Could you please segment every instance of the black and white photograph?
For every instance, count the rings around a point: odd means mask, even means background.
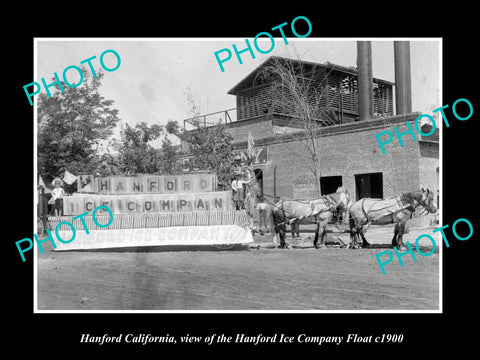
[[[249,51],[237,52],[244,63],[224,63],[225,75],[211,58],[217,49],[228,55],[232,40],[106,39],[44,39],[37,41],[37,78],[63,68],[63,81],[44,80],[54,90],[37,95],[37,167],[39,198],[39,245],[36,260],[37,310],[234,311],[284,311],[441,310],[438,235],[416,239],[438,227],[440,215],[439,132],[435,110],[440,101],[441,43],[439,39],[328,40],[286,41],[268,38],[240,44]],[[69,65],[85,58],[92,68]],[[273,49],[268,55],[251,57],[256,50]]]
[[[227,349],[234,345],[266,352],[270,347],[303,348],[318,354],[338,349],[401,350],[434,340],[433,328],[441,332],[459,324],[472,300],[476,213],[467,207],[475,204],[473,143],[476,97],[463,83],[474,81],[470,57],[462,68],[454,40],[440,31],[399,32],[320,31],[320,16],[292,11],[251,22],[234,21],[235,29],[203,32],[190,23],[177,36],[162,30],[149,33],[99,32],[89,36],[71,32],[32,33],[21,45],[29,50],[23,62],[31,67],[15,81],[17,104],[30,116],[28,125],[32,143],[11,159],[19,170],[5,174],[22,178],[22,197],[9,201],[16,225],[8,232],[9,256],[17,268],[15,297],[21,313],[39,324],[54,324],[66,343],[88,353],[121,347],[159,351],[182,348]]]

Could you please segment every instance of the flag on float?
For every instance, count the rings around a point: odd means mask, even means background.
[[[40,174],[38,177],[38,182],[37,187],[43,187],[44,189],[44,193],[51,193],[51,191],[45,184]]]
[[[247,152],[247,157],[251,159],[253,154],[254,140],[252,135],[250,131],[248,134],[248,138],[247,145],[248,143]]]
[[[63,181],[69,185],[73,184],[73,182],[77,180],[77,176],[73,174],[68,171],[65,171],[63,179]]]

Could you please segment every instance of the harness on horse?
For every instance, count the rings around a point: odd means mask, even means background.
[[[322,198],[327,206],[327,209],[320,211],[322,212],[327,210],[333,212],[338,208],[339,204],[338,202],[331,197],[331,195],[326,195],[322,197]]]
[[[367,212],[365,208],[365,204],[366,198],[362,200],[361,208],[364,215],[368,222],[373,222],[387,216],[394,215],[406,209],[412,212],[411,217],[416,208],[420,204],[414,205],[415,199],[411,194],[407,194],[403,193],[402,195],[381,200],[382,201],[391,201],[395,200],[395,203],[384,207],[379,209],[373,209],[375,204],[370,207]],[[368,213],[375,212],[380,212],[382,211],[386,211],[369,220]],[[392,218],[392,224],[394,221],[392,216]]]
[[[325,195],[317,200],[322,200],[326,207],[315,214],[315,220],[312,220],[312,223],[320,223],[317,219],[319,214],[327,211],[334,212],[340,204],[330,195]],[[283,200],[281,206],[281,210],[283,215],[284,221],[276,225],[292,224],[295,221],[301,220],[309,216],[298,218],[294,218],[287,220],[287,213],[284,208],[284,204],[285,200]],[[306,204],[312,204],[312,201],[289,200],[289,201],[293,201]]]

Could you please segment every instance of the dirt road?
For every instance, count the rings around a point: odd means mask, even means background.
[[[437,310],[439,306],[439,261],[438,246],[435,253],[427,257],[418,256],[415,263],[410,255],[403,257],[405,266],[401,267],[396,259],[385,267],[386,275],[382,274],[375,257],[377,253],[389,249],[392,228],[370,228],[367,238],[373,244],[372,248],[355,250],[340,248],[336,245],[316,250],[308,239],[292,242],[294,247],[287,250],[270,248],[270,237],[255,236],[255,243],[221,251],[213,247],[165,248],[145,248],[110,251],[82,251],[60,252],[47,251],[43,254],[38,253],[37,264],[38,290],[38,310],[399,310]],[[405,235],[406,239],[413,244],[417,236],[424,233],[430,233],[430,229],[416,229]],[[331,240],[337,236],[329,234]]]

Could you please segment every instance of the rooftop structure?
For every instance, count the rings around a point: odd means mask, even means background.
[[[351,122],[359,120],[358,97],[358,72],[356,68],[337,65],[327,62],[323,64],[274,56],[271,56],[233,87],[227,94],[236,95],[236,108],[200,116],[193,119],[188,119],[183,122],[198,126],[209,126],[219,121],[226,122],[240,121],[270,114],[285,115],[292,117],[298,116],[298,101],[294,99],[297,94],[303,97],[312,115],[312,120],[318,121],[321,126],[326,126]],[[393,115],[393,83],[385,80],[373,78],[373,101],[374,117]],[[283,70],[295,77],[296,89],[286,85],[281,75]]]

